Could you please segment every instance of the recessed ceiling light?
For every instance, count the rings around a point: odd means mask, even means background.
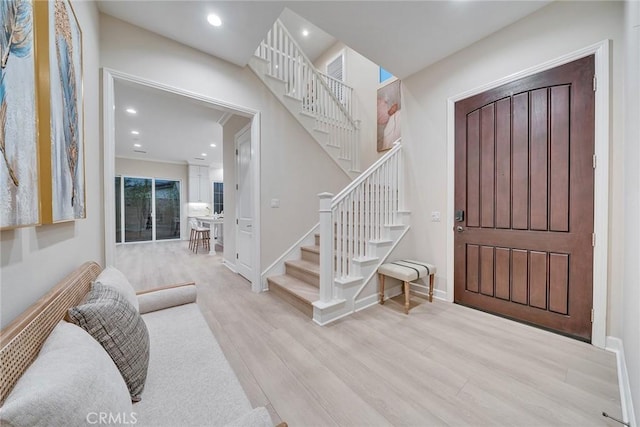
[[[201,153],[201,155],[206,157],[208,155],[205,153]]]
[[[127,113],[132,114],[137,114],[137,111],[133,108],[127,108],[126,111]]]
[[[210,144],[210,147],[215,148],[216,146],[216,144],[212,144],[214,143]]]
[[[307,29],[303,29],[302,31],[302,35],[305,37],[307,37],[309,35],[309,31]]]
[[[134,146],[135,147],[139,148],[140,146],[141,148],[141,144],[137,143],[135,143]]]
[[[209,14],[207,17],[207,22],[208,20],[209,24],[216,27],[221,26],[222,23],[221,19],[218,15],[214,14]]]
[[[136,130],[132,130],[131,133],[133,135],[139,135],[140,132]]]

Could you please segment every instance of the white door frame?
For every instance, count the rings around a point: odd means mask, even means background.
[[[609,206],[609,154],[610,148],[609,117],[610,91],[609,58],[610,40],[604,40],[598,43],[484,85],[448,98],[447,125],[447,182],[448,186],[447,205],[449,214],[447,220],[447,301],[453,301],[454,293],[454,223],[455,149],[455,102],[486,91],[524,77],[538,73],[590,55],[595,55],[595,73],[597,77],[597,90],[595,94],[595,151],[597,162],[594,177],[594,231],[596,236],[594,250],[593,279],[593,306],[592,345],[605,349],[606,337],[607,299],[608,291],[608,228]]]
[[[116,79],[134,83],[161,90],[209,104],[219,109],[251,119],[251,147],[253,152],[251,165],[253,177],[254,238],[253,257],[254,262],[251,278],[251,287],[254,292],[262,291],[260,280],[260,267],[261,263],[260,240],[261,231],[260,208],[260,112],[246,107],[236,105],[217,99],[122,72],[107,68],[102,68],[103,122],[103,148],[104,166],[103,177],[105,232],[105,266],[113,266],[115,261],[115,195],[113,189],[113,180],[115,176],[115,102],[114,83]]]

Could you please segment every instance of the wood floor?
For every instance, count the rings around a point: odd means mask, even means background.
[[[285,421],[291,426],[406,426],[473,425],[495,426],[620,425],[601,416],[602,411],[621,419],[615,359],[613,354],[578,341],[460,306],[435,300],[431,304],[413,297],[411,302],[418,303],[406,317],[398,304],[377,305],[324,327],[317,326],[301,312],[269,293],[252,293],[248,282],[223,266],[221,255],[193,254],[185,241],[118,246],[116,263],[138,290],[189,280],[197,282],[199,306],[253,405],[267,407],[276,422]]]

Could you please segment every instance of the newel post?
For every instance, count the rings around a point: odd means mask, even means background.
[[[319,220],[320,242],[320,301],[326,303],[333,299],[333,264],[332,259],[333,235],[332,216],[331,205],[333,194],[327,192],[318,194],[319,199]]]

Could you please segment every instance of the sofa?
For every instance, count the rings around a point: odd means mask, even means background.
[[[104,273],[98,264],[89,261],[68,276],[0,333],[0,361],[2,368],[0,391],[0,422],[1,426],[74,425],[198,426],[274,426],[268,412],[264,407],[253,409],[230,365],[196,304],[197,292],[195,284],[188,283],[122,296],[131,290],[117,290],[117,298],[129,298],[142,319],[148,333],[146,376],[138,402],[132,403],[127,381],[115,357],[88,332],[68,320],[73,307],[81,306]]]

